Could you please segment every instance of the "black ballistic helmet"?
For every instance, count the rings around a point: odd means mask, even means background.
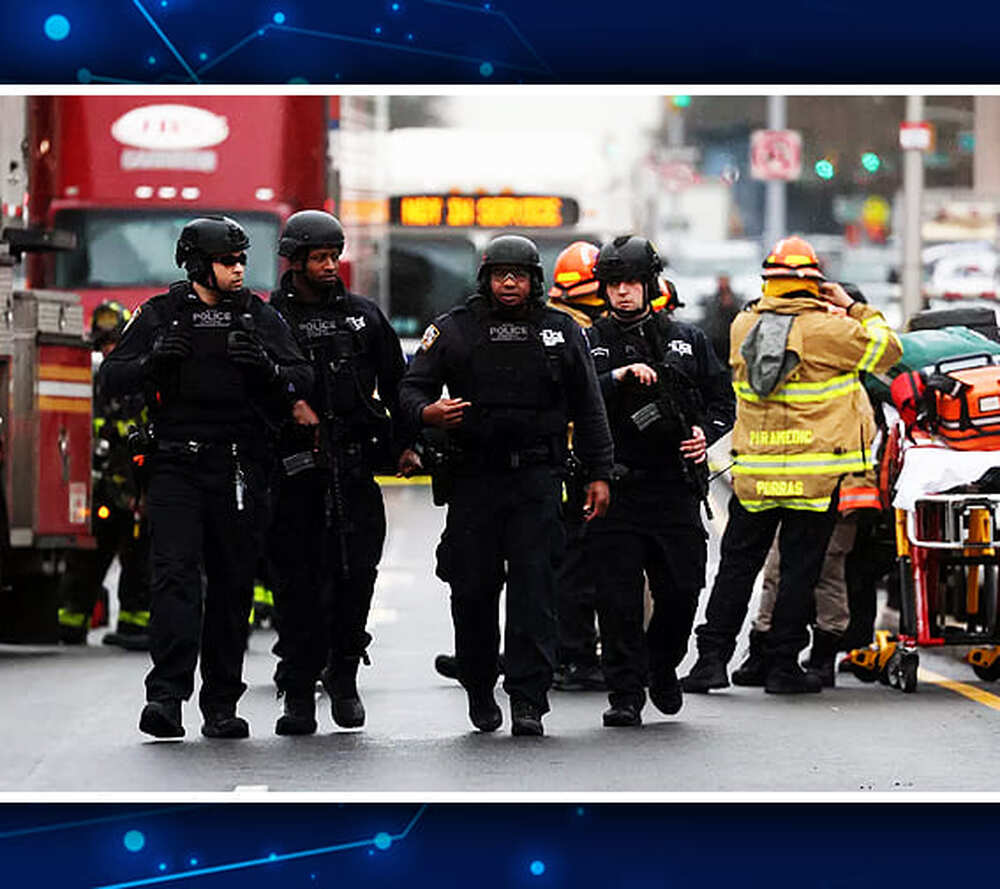
[[[331,214],[321,210],[305,210],[294,213],[287,221],[278,244],[279,255],[293,260],[298,252],[323,247],[332,247],[342,251],[345,243],[344,229],[339,220]]]
[[[519,235],[510,234],[496,237],[489,242],[483,252],[477,274],[477,279],[480,292],[487,296],[492,295],[488,279],[491,267],[501,265],[519,266],[529,269],[532,279],[531,298],[539,301],[544,298],[543,285],[544,274],[537,246],[529,238]]]
[[[189,280],[214,288],[214,279],[211,268],[211,257],[247,250],[250,246],[250,239],[244,228],[232,218],[222,216],[201,217],[187,223],[182,230],[176,246],[175,259],[177,265],[187,270]]]
[[[656,278],[663,269],[663,264],[652,242],[636,236],[621,236],[602,246],[595,267],[595,277],[602,282],[625,280],[634,280],[647,282]]]
[[[645,305],[650,305],[659,295],[658,277],[663,268],[663,263],[653,243],[646,239],[631,235],[623,235],[602,246],[594,270],[595,277],[600,283],[599,295],[606,300],[606,285],[611,282],[624,281],[640,281],[644,283]]]

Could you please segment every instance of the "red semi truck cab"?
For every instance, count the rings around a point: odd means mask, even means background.
[[[298,209],[323,207],[327,194],[328,97],[318,96],[41,96],[28,99],[30,221],[33,226],[64,229],[77,234],[78,249],[66,253],[31,257],[28,266],[29,287],[71,291],[80,295],[87,327],[94,307],[107,300],[116,300],[131,309],[184,275],[174,263],[175,244],[183,224],[197,216],[220,213],[234,217],[248,230],[252,243],[246,278],[250,289],[266,294],[275,284],[278,273],[277,242],[282,221]]]

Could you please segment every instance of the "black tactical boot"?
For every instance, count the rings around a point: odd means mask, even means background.
[[[492,732],[499,728],[502,723],[502,713],[495,699],[493,688],[474,691],[468,691],[469,711],[470,722],[480,731],[487,733]]]
[[[331,702],[332,717],[337,726],[344,728],[357,728],[363,726],[365,721],[365,710],[358,692],[356,681],[360,658],[356,657],[341,658],[323,671],[322,680]]]
[[[283,714],[277,721],[275,727],[275,734],[285,736],[314,734],[317,729],[317,723],[315,717],[315,698],[312,690],[306,691],[288,691],[284,693]]]
[[[796,662],[792,660],[787,662],[782,661],[773,663],[768,672],[764,687],[766,692],[772,694],[797,694],[822,692],[822,683],[818,675],[802,670]]]
[[[448,654],[438,654],[435,658],[434,665],[436,672],[446,678],[458,680],[458,665],[456,656]],[[504,657],[502,653],[498,656],[498,670],[501,675],[504,673]]]
[[[102,644],[119,647],[131,651],[150,651],[150,636],[140,628],[128,629],[120,624],[116,630],[106,633],[102,639]]]
[[[533,704],[522,699],[511,699],[512,736],[541,736],[545,734],[542,722],[542,715],[540,709]]]
[[[448,679],[457,680],[458,676],[457,658],[453,655],[445,654],[439,654],[435,657],[434,666],[437,673]]]
[[[158,738],[182,738],[185,734],[181,719],[181,701],[174,699],[149,701],[143,709],[139,723],[139,729],[143,732]]]
[[[205,714],[201,732],[204,737],[215,739],[244,739],[250,737],[249,724],[243,718],[236,715],[234,710],[227,711],[215,712]]]
[[[634,704],[627,703],[611,704],[611,706],[601,715],[604,727],[637,727],[642,725],[641,711],[639,707]]]
[[[683,705],[683,695],[681,685],[673,669],[663,672],[652,679],[649,689],[649,699],[659,711],[667,715],[673,715],[679,712]]]
[[[558,666],[553,673],[552,688],[561,691],[606,691],[606,685],[603,672],[599,664],[595,663],[586,663],[568,662]]]
[[[765,683],[767,672],[767,663],[764,652],[766,633],[751,629],[750,636],[750,643],[747,658],[732,675],[732,683],[737,686],[746,687],[762,687]]]
[[[823,687],[834,687],[836,670],[835,663],[840,635],[813,627],[813,644],[808,658],[805,665],[807,671],[818,676]]]
[[[689,693],[706,693],[712,689],[722,689],[730,685],[726,670],[726,664],[715,655],[701,654],[690,672],[681,682],[683,691]]]

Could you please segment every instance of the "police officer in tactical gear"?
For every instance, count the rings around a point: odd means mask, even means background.
[[[603,665],[611,706],[602,714],[605,727],[640,726],[647,677],[643,646],[648,651],[650,698],[661,713],[674,714],[682,707],[682,694],[675,670],[686,652],[699,594],[705,579],[706,535],[700,516],[701,502],[707,493],[706,448],[732,426],[735,405],[726,374],[700,329],[653,311],[651,303],[659,294],[659,275],[663,265],[652,242],[637,236],[622,236],[602,246],[594,271],[609,305],[609,316],[597,319],[590,331],[591,348],[613,432],[616,464],[612,477],[612,501],[607,516],[590,524],[592,563],[595,567]],[[655,609],[643,639],[644,574],[648,579]]]
[[[479,731],[496,731],[503,719],[492,692],[498,675],[498,602],[506,580],[505,673],[504,688],[510,697],[513,735],[541,735],[556,656],[555,573],[564,540],[560,517],[561,471],[565,457],[567,422],[574,421],[576,450],[589,480],[585,506],[588,516],[601,516],[607,507],[611,438],[594,371],[581,330],[567,314],[545,307],[541,265],[535,244],[520,235],[503,235],[489,242],[479,267],[477,291],[463,304],[436,319],[426,331],[400,389],[401,406],[412,423],[447,430],[451,457],[447,523],[438,552],[438,576],[450,583],[459,677],[468,694],[470,720]],[[450,398],[439,397],[446,384]]]
[[[345,231],[334,215],[308,209],[290,216],[279,242],[279,253],[291,263],[270,303],[283,316],[315,372],[315,384],[293,404],[294,418],[283,429],[274,489],[276,504],[270,544],[279,637],[274,650],[280,660],[274,677],[285,708],[274,729],[278,735],[310,734],[316,731],[314,688],[320,675],[331,700],[333,721],[339,726],[352,729],[364,725],[365,711],[357,690],[356,675],[371,638],[365,629],[386,531],[384,503],[373,473],[391,464],[407,475],[417,466],[415,453],[405,448],[398,418],[398,387],[406,366],[397,334],[374,302],[347,291],[337,272]]]
[[[247,738],[247,722],[236,715],[236,704],[243,692],[242,670],[253,591],[253,577],[267,511],[266,463],[268,430],[284,419],[312,383],[312,373],[288,329],[276,312],[243,287],[249,237],[238,223],[224,216],[193,219],[181,232],[174,258],[189,276],[139,307],[117,348],[101,366],[99,380],[112,396],[146,391],[152,417],[142,448],[149,474],[148,511],[151,529],[152,595],[150,630],[153,666],[146,679],[147,701],[138,725],[143,732],[161,738],[183,736],[181,701],[190,698],[200,648],[202,684],[198,701],[204,717],[203,735],[214,738]],[[203,596],[202,569],[207,580]]]
[[[143,394],[111,399],[95,379],[93,398],[93,459],[94,485],[91,514],[97,546],[93,551],[80,550],[69,552],[67,569],[60,580],[59,637],[66,644],[85,644],[91,615],[102,588],[101,584],[115,556],[119,557],[121,567],[117,590],[119,606],[116,629],[103,637],[102,643],[136,651],[149,651],[149,540],[147,523],[128,442],[129,428],[144,421],[145,411]],[[94,310],[91,326],[91,347],[106,357],[118,344],[131,313],[117,302],[104,302]]]

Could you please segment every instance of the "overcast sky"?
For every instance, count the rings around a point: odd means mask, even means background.
[[[450,97],[442,110],[446,111],[455,125],[491,129],[508,130],[521,126],[530,130],[561,129],[629,132],[642,133],[657,125],[663,98],[656,96],[597,95],[527,94],[522,92],[515,95],[499,95],[481,94]]]

